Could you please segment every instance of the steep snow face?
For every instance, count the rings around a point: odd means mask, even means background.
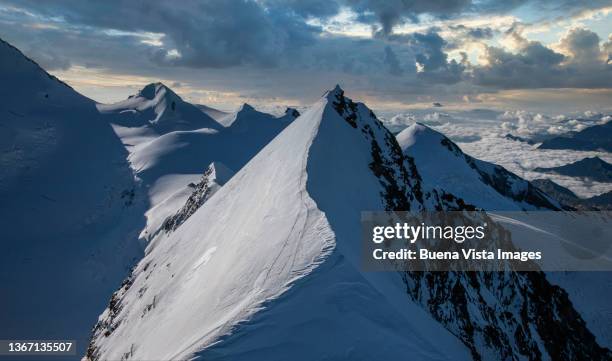
[[[546,209],[556,210],[560,208],[559,204],[525,180],[508,171],[500,166],[473,158],[463,153],[460,148],[449,139],[440,133],[422,124],[417,123],[397,134],[397,140],[405,154],[413,157],[420,174],[423,178],[424,183],[443,189],[478,207],[491,211],[496,210],[523,210]]]
[[[195,104],[195,106],[203,112],[210,116],[212,118],[219,122],[222,118],[228,115],[228,113],[208,106],[199,104]]]
[[[198,359],[209,360],[320,360],[324,359],[339,360],[402,359],[408,357],[417,360],[467,360],[471,357],[462,344],[423,310],[408,299],[400,275],[395,273],[364,273],[359,269],[360,209],[384,209],[386,204],[407,204],[412,201],[419,204],[412,192],[418,189],[417,182],[410,180],[411,173],[403,169],[401,151],[394,153],[388,143],[395,138],[381,126],[367,107],[346,100],[341,89],[337,88],[323,96],[325,107],[317,118],[317,133],[308,151],[306,189],[331,224],[334,235],[335,249],[313,273],[300,280],[285,294],[278,299],[269,301],[259,313],[214,345],[198,353]],[[391,192],[403,194],[393,201]],[[361,129],[372,129],[366,135]],[[374,164],[373,149],[378,162]],[[373,142],[380,144],[378,148],[372,146]],[[307,121],[301,117],[296,122]],[[389,196],[381,198],[381,192]],[[399,184],[402,178],[407,182]]]
[[[2,123],[0,127],[0,217],[4,234],[0,238],[0,279],[2,299],[0,337],[4,339],[76,339],[80,352],[84,352],[88,333],[100,310],[142,252],[135,239],[138,231],[144,224],[144,201],[126,160],[127,153],[111,127],[99,114],[94,103],[44,71],[35,63],[7,43],[0,41],[0,77],[4,84],[0,89]]]
[[[399,358],[408,355],[417,360],[470,359],[466,348],[421,309],[408,301],[401,278],[395,273],[375,287],[337,247],[338,243],[324,215],[309,195],[312,190],[309,173],[318,169],[323,171],[338,165],[321,161],[312,146],[314,140],[319,153],[323,143],[338,141],[346,146],[368,147],[357,155],[343,153],[350,165],[359,167],[355,175],[366,177],[355,181],[371,188],[372,199],[380,208],[383,204],[378,193],[381,185],[363,160],[369,158],[369,144],[337,115],[332,102],[336,93],[330,93],[300,117],[266,147],[179,227],[159,241],[136,269],[133,275],[115,295],[96,327],[88,356],[92,359],[170,359],[196,357],[211,359],[253,360],[262,359],[370,359],[374,357]]]
[[[131,128],[145,126],[160,134],[178,130],[190,130],[204,128],[218,129],[222,127],[210,116],[193,105],[186,102],[170,89],[161,83],[151,83],[134,95],[123,101],[112,104],[97,104],[97,108],[102,114],[112,114],[112,122],[118,125]]]
[[[321,102],[277,137],[177,229],[156,245],[139,264],[132,276],[114,296],[109,309],[100,317],[88,355],[91,359],[185,359],[201,348],[209,346],[231,330],[239,322],[249,318],[268,300],[282,294],[291,283],[310,273],[326,256],[333,247],[333,235],[323,215],[306,192],[306,177],[307,151],[315,134],[322,109],[326,103]]]

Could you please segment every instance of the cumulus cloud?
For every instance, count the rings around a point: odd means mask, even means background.
[[[612,82],[612,69],[605,58],[604,53],[600,48],[598,35],[592,31],[580,28],[576,28],[569,31],[560,41],[560,48],[564,53],[558,52],[536,41],[528,41],[516,33],[511,34],[518,47],[518,52],[511,52],[502,48],[493,46],[487,46],[484,55],[485,65],[474,68],[473,80],[475,84],[509,89],[532,88],[607,88]]]
[[[389,73],[393,75],[401,75],[403,72],[403,70],[396,55],[393,51],[390,46],[386,46],[385,49],[384,63],[388,66]]]
[[[568,55],[568,62],[582,66],[597,66],[607,60],[606,45],[600,50],[600,37],[595,33],[587,29],[581,28],[576,28],[569,31],[559,42],[559,47],[565,51]]]
[[[409,47],[414,55],[414,59],[417,65],[417,74],[419,78],[430,83],[454,84],[462,80],[462,76],[466,67],[465,62],[467,61],[464,55],[462,62],[458,62],[454,59],[449,60],[448,54],[445,49],[448,44],[440,35],[436,29],[430,29],[425,32],[416,32],[409,34],[394,34],[389,36],[388,39]]]
[[[486,19],[493,13],[505,14],[519,6],[574,11],[605,7],[604,1],[586,2],[517,0],[513,1],[485,0],[378,1],[369,0],[190,0],[175,2],[152,0],[147,2],[112,0],[97,2],[74,0],[39,1],[31,0],[5,0],[6,6],[0,8],[0,28],[4,37],[50,70],[68,69],[72,66],[96,68],[112,73],[163,78],[194,84],[222,84],[222,90],[276,96],[281,83],[294,82],[289,89],[281,89],[281,93],[294,94],[328,86],[329,79],[358,87],[361,93],[372,94],[391,103],[414,102],[429,104],[440,101],[451,106],[464,99],[466,103],[487,102],[494,98],[485,96],[504,90],[547,88],[610,88],[612,67],[610,63],[612,39],[602,41],[594,32],[581,28],[573,29],[552,45],[525,39],[517,25],[506,35],[517,43],[517,48],[504,47],[505,43],[496,43],[506,27]],[[346,24],[349,28],[335,33],[326,27],[326,21]],[[361,26],[359,36],[354,35],[352,26]],[[478,56],[486,62],[481,65],[474,60]]]
[[[131,32],[147,32],[163,34],[159,46],[151,52],[151,57],[154,62],[193,67],[224,67],[245,64],[254,64],[262,66],[270,66],[300,47],[313,43],[315,35],[321,31],[318,27],[307,24],[300,16],[310,14],[321,14],[321,9],[317,7],[315,2],[295,2],[295,11],[287,11],[285,7],[275,7],[265,8],[258,2],[243,0],[184,1],[180,2],[154,1],[144,2],[113,0],[93,3],[83,1],[66,0],[54,2],[20,1],[14,5],[18,7],[27,7],[48,18],[60,18],[66,23],[85,28],[93,27]]]
[[[574,131],[580,131],[592,125],[605,123],[610,117],[600,112],[589,111],[579,114],[563,114],[551,117],[540,113],[536,113],[523,110],[511,110],[499,115],[497,119],[501,121],[500,128],[500,136],[508,133],[521,136],[536,141],[540,141],[544,139]]]

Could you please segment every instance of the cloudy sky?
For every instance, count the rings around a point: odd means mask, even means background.
[[[0,37],[18,47],[27,55],[89,97],[102,102],[118,101],[151,81],[162,81],[190,101],[230,110],[242,103],[303,105],[311,102],[336,83],[340,83],[350,95],[381,111],[430,108],[435,101],[448,109],[490,108],[502,111],[516,109],[543,112],[550,114],[589,110],[612,111],[612,0],[600,0],[273,0],[131,1],[115,0],[98,1],[68,0],[56,1],[0,0]]]

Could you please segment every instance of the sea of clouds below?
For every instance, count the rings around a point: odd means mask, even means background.
[[[612,183],[601,183],[578,178],[536,172],[532,170],[537,167],[555,167],[574,162],[587,157],[598,156],[605,161],[612,163],[612,154],[605,152],[562,150],[549,150],[537,149],[538,143],[531,145],[527,143],[504,138],[505,135],[510,134],[537,141],[570,131],[578,131],[590,126],[610,121],[611,116],[593,112],[552,117],[540,114],[523,111],[515,111],[502,113],[489,110],[479,110],[448,112],[437,110],[422,110],[381,117],[384,123],[393,131],[398,131],[416,122],[421,122],[446,135],[459,145],[464,152],[476,158],[496,163],[524,178],[530,180],[541,178],[547,178],[574,191],[579,197],[591,197],[612,190]]]

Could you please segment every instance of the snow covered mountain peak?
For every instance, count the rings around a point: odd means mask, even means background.
[[[285,114],[279,117],[259,111],[247,103],[244,103],[235,113],[227,115],[227,116],[219,120],[220,123],[233,131],[243,132],[255,128],[263,127],[264,129],[271,127],[275,128],[279,126],[279,124],[284,124],[283,126],[297,118],[301,114],[296,110],[288,108],[285,112]]]
[[[327,97],[335,97],[344,95],[344,91],[339,84],[336,84],[333,89],[329,90],[326,94]]]
[[[149,83],[144,87],[135,95],[130,96],[129,98],[134,97],[139,97],[137,96],[143,97],[150,100],[155,98],[156,95],[161,92],[173,92],[168,88],[161,82],[157,82],[153,83]]]
[[[251,106],[251,105],[247,103],[243,103],[240,107],[238,111],[238,113],[246,113],[250,112],[255,111],[255,108]]]
[[[428,138],[428,141],[435,141],[440,142],[444,137],[442,134],[437,132],[421,123],[418,122],[408,127],[398,134],[396,137],[400,145],[404,148],[411,147],[417,142],[417,138],[424,140],[423,138]]]
[[[122,359],[155,359],[256,360],[289,358],[299,360],[340,359],[399,359],[408,355],[417,360],[457,360],[476,359],[522,359],[524,355],[540,355],[554,360],[567,351],[595,359],[608,354],[596,344],[563,291],[547,282],[542,273],[502,273],[496,274],[441,272],[364,272],[360,267],[361,211],[366,210],[467,210],[470,206],[463,200],[426,181],[410,152],[405,153],[396,139],[364,104],[351,101],[340,88],[327,93],[281,132],[243,166],[233,167],[238,172],[210,197],[205,183],[185,206],[185,216],[169,233],[159,234],[138,266],[115,294],[94,329],[87,355],[88,360]],[[255,131],[279,121],[275,118],[251,128]],[[441,143],[429,145],[434,149],[449,150]],[[238,136],[236,146],[248,137]],[[217,133],[236,135],[228,129]],[[420,143],[417,136],[410,149]],[[201,162],[203,152],[195,152]]]
[[[438,187],[463,199],[467,202],[481,208],[489,210],[522,210],[539,209],[560,210],[560,205],[529,182],[500,166],[476,159],[464,153],[457,145],[444,135],[421,123],[416,123],[399,133],[396,137],[399,144],[405,154],[414,158],[417,168],[422,176],[424,183],[434,187]]]
[[[189,130],[205,128],[220,129],[221,125],[208,115],[195,106],[185,101],[173,91],[161,82],[148,84],[136,94],[129,97],[125,100],[112,104],[97,104],[98,110],[104,114],[113,114],[113,123],[127,127],[138,127],[145,126],[155,129],[159,134],[177,130]]]

